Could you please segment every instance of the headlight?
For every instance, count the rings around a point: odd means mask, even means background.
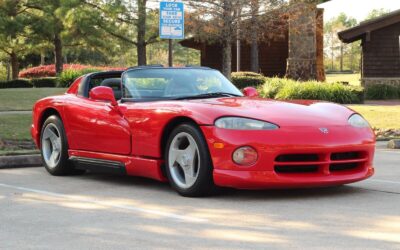
[[[215,126],[219,128],[237,130],[274,130],[279,128],[277,125],[270,123],[258,120],[246,118],[236,117],[222,117],[224,118],[220,118],[215,121]]]
[[[358,114],[354,114],[348,119],[348,123],[354,127],[361,128],[363,128],[370,127],[369,123],[360,115]]]

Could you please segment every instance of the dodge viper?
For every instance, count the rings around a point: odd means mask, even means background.
[[[281,101],[258,98],[257,90],[250,87],[240,91],[226,78],[219,71],[204,67],[165,68],[161,66],[132,67],[124,71],[97,72],[85,75],[75,80],[64,95],[43,98],[34,105],[31,133],[36,144],[40,149],[45,167],[51,175],[65,175],[75,173],[83,173],[88,170],[141,176],[167,182],[182,196],[200,196],[210,194],[217,186],[242,189],[293,188],[321,187],[341,185],[363,180],[374,174],[373,164],[375,137],[367,121],[359,114],[344,106],[328,102],[310,101]]]

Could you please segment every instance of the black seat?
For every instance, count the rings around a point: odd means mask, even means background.
[[[121,83],[121,79],[119,78],[110,78],[103,80],[100,85],[100,86],[104,86],[109,87],[113,89],[114,95],[116,100],[120,100],[122,98]]]

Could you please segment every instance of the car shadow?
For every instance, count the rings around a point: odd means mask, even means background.
[[[339,197],[351,196],[357,194],[363,194],[371,192],[354,186],[344,185],[342,186],[327,187],[317,188],[307,188],[285,189],[278,189],[256,190],[246,190],[226,189],[219,194],[219,196],[228,199],[234,199],[239,201],[252,200],[296,200],[313,199]]]
[[[280,200],[311,199],[349,196],[357,194],[364,194],[372,192],[370,191],[356,186],[346,185],[339,186],[318,188],[283,189],[251,190],[239,190],[231,188],[218,188],[216,192],[212,195],[202,199],[222,199],[243,201],[248,200]],[[148,189],[154,191],[164,193],[169,193],[174,192],[167,182],[161,182],[147,178],[123,175],[107,174],[93,172],[89,172],[78,177],[79,178],[113,184],[113,185],[144,189]]]

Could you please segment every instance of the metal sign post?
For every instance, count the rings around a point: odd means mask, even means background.
[[[172,39],[184,39],[184,4],[181,2],[160,2],[160,6],[159,15],[160,16],[159,23],[159,33],[161,39],[169,39],[169,46],[168,61],[169,67],[173,67],[173,46]]]

